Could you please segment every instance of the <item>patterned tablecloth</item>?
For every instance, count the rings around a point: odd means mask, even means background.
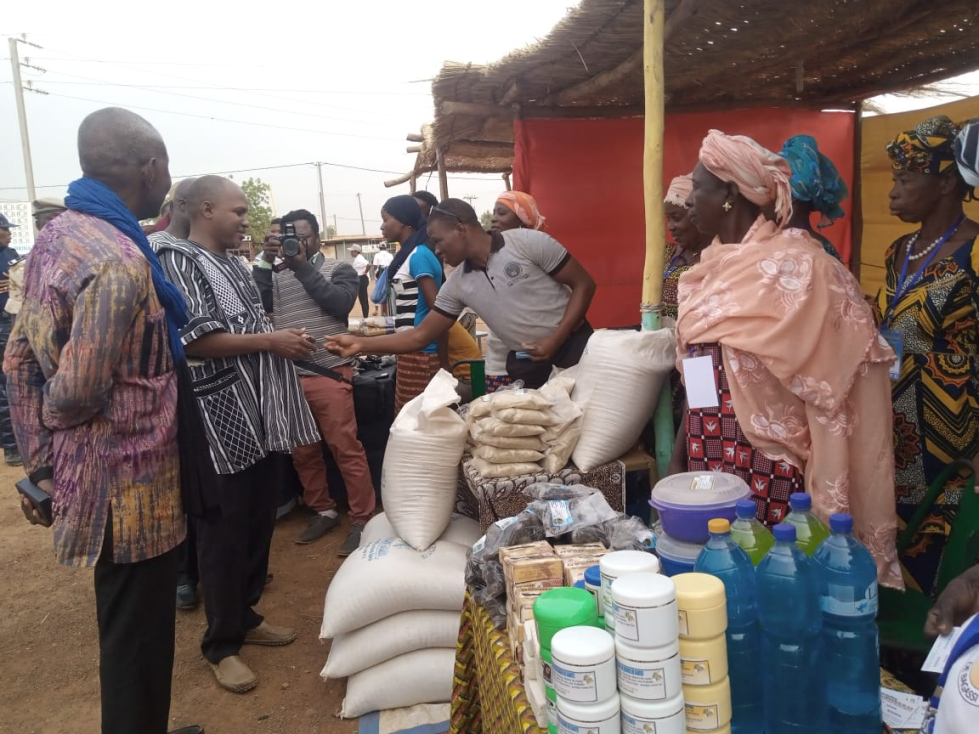
[[[451,708],[450,734],[546,734],[537,724],[533,711],[525,692],[518,663],[513,659],[506,631],[496,629],[487,611],[471,599],[467,593],[462,615],[456,656],[454,684]]]
[[[506,631],[496,629],[487,611],[467,594],[462,614],[456,657],[450,724],[450,734],[546,734],[546,730],[538,726],[531,706],[527,698],[518,663],[513,659]],[[882,668],[882,684],[889,688],[906,692],[910,690]]]
[[[486,530],[490,525],[500,519],[517,515],[527,506],[528,502],[522,491],[528,486],[543,482],[550,482],[567,485],[584,485],[600,491],[612,509],[618,512],[625,512],[626,465],[618,460],[602,465],[590,472],[584,472],[571,464],[557,474],[551,475],[544,471],[536,474],[498,479],[486,479],[473,467],[472,456],[466,454],[460,464],[456,503],[456,511],[479,521],[482,531]]]

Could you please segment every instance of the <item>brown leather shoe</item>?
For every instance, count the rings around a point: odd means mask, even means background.
[[[260,625],[247,631],[244,640],[244,644],[250,644],[266,646],[283,646],[288,644],[295,640],[297,636],[296,630],[290,628],[271,625],[267,621],[263,621]]]
[[[224,689],[236,693],[244,693],[251,690],[257,686],[258,680],[255,675],[239,656],[230,656],[223,659],[217,664],[210,664],[218,682]]]

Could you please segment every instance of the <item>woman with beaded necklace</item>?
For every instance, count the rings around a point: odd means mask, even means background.
[[[876,302],[881,332],[900,357],[892,372],[895,462],[898,515],[905,522],[910,520],[927,489],[947,465],[958,458],[974,462],[979,451],[979,306],[979,248],[975,247],[979,224],[966,217],[962,202],[972,200],[974,192],[957,169],[952,145],[960,129],[944,116],[927,119],[912,130],[900,134],[886,147],[894,169],[890,203],[891,214],[920,228],[896,240],[886,252],[886,280]],[[931,595],[951,524],[961,498],[954,480],[939,498],[901,559],[908,587]]]

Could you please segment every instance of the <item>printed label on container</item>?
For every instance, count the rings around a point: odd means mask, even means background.
[[[547,704],[548,724],[557,727],[558,725],[558,716],[556,700],[547,699]]]
[[[553,678],[552,682],[555,689],[560,696],[570,701],[582,703],[598,703],[598,690],[595,669],[577,672],[567,670],[555,663],[551,665]]]
[[[713,682],[711,678],[709,661],[690,659],[692,660],[681,659],[681,676],[684,684],[697,685],[701,686],[710,684]]]
[[[614,579],[602,573],[601,576],[600,600],[601,604],[601,616],[612,617],[614,624],[614,613],[609,615],[604,613],[605,611],[614,612],[614,604],[611,593],[611,586]]]
[[[616,635],[625,640],[639,642],[639,636],[638,613],[635,607],[624,606],[617,603],[613,602],[613,609]]]
[[[713,489],[715,480],[712,474],[705,474],[694,477],[692,484],[692,489],[698,491],[708,491]]]
[[[547,685],[553,685],[552,680],[552,669],[550,664],[546,662],[541,657],[542,674],[542,678]]]
[[[557,723],[559,734],[602,734],[605,732],[619,731],[619,727],[614,725],[610,727],[603,727],[602,723],[576,724],[567,720],[564,716],[559,713]],[[618,716],[613,720],[616,725],[619,723]]]
[[[679,635],[685,636],[689,634],[689,630],[686,611],[682,610],[678,610],[678,619]]]
[[[709,705],[698,705],[689,703],[685,703],[685,711],[686,725],[688,730],[701,731],[710,731],[719,728],[719,708],[717,704]]]
[[[551,515],[551,524],[555,527],[563,527],[572,524],[572,517],[569,504],[570,500],[550,500],[548,504]]]
[[[878,608],[878,589],[877,584],[873,583],[866,589],[862,598],[857,598],[853,587],[829,584],[828,588],[829,594],[820,598],[822,612],[841,616],[863,616],[876,615]]]
[[[641,669],[628,666],[621,661],[617,661],[619,690],[639,700],[664,700],[666,696],[666,673],[663,667]]]

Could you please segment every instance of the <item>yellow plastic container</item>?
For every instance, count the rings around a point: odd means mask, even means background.
[[[685,714],[687,731],[699,734],[729,731],[732,715],[730,679],[726,677],[718,682],[707,686],[684,686]]]
[[[726,597],[724,583],[719,579],[711,575],[699,573],[688,573],[671,577],[676,587],[676,595],[678,611],[679,635],[681,639],[708,639],[723,635],[727,627]]]
[[[719,682],[728,676],[729,668],[725,634],[704,640],[694,640],[683,638],[679,639],[679,648],[681,672],[681,678],[684,686],[704,686]]]

